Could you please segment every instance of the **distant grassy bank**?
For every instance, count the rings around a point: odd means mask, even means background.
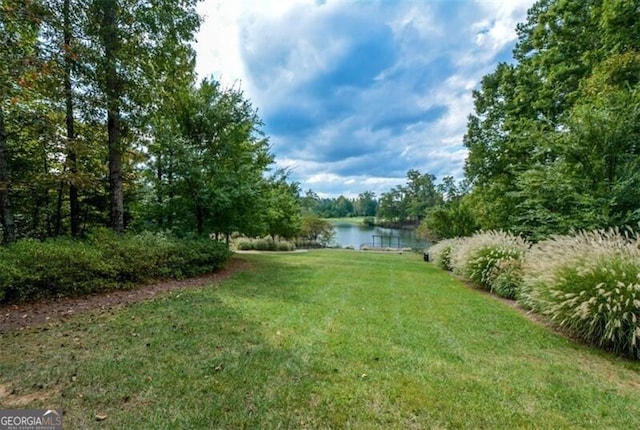
[[[364,217],[343,217],[339,218],[327,218],[325,219],[333,224],[344,224],[363,225]]]
[[[118,311],[73,317],[63,324],[0,336],[0,408],[62,407],[65,411],[65,427],[72,428],[615,428],[640,428],[640,365],[572,342],[534,323],[509,306],[462,285],[451,275],[424,262],[419,255],[378,254],[328,250],[296,254],[242,255],[253,267],[215,286],[174,293]],[[95,422],[97,413],[107,417],[102,423]]]

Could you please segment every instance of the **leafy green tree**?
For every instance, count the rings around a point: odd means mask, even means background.
[[[301,228],[299,237],[302,241],[302,245],[309,245],[320,244],[324,246],[327,246],[335,236],[335,231],[331,223],[325,219],[323,219],[314,214],[309,214],[307,215],[303,215],[301,221]]]
[[[147,3],[134,0],[92,0],[88,32],[95,48],[102,55],[96,56],[97,86],[104,98],[108,143],[110,210],[111,227],[118,232],[124,231],[124,171],[123,158],[132,145],[134,132],[152,106],[154,96],[160,88],[159,84],[170,78],[169,73],[175,69],[167,66],[174,58],[181,59],[192,49],[189,44],[193,40],[199,24],[199,19],[195,9],[196,0],[160,1],[150,8]]]
[[[375,193],[371,191],[366,191],[359,194],[355,202],[354,206],[354,210],[357,215],[367,217],[373,217],[376,215],[378,203],[376,197]]]
[[[394,223],[404,221],[407,217],[406,201],[405,199],[406,191],[404,187],[400,186],[396,186],[389,191],[381,195],[378,208],[377,217],[386,221]]]
[[[431,174],[422,174],[414,169],[407,171],[407,183],[405,188],[406,192],[405,197],[406,214],[409,219],[418,222],[423,219],[428,208],[432,208],[442,202],[442,198],[436,189],[435,183],[436,177]]]
[[[349,217],[353,215],[354,209],[352,201],[342,195],[335,199],[334,205],[334,209],[332,215],[334,217]]]
[[[263,216],[267,232],[275,241],[277,237],[282,237],[286,239],[290,239],[297,236],[301,228],[299,196],[300,192],[299,184],[295,182],[288,182],[288,172],[283,170],[278,170],[269,179],[266,184],[266,197],[263,212]]]
[[[321,203],[318,195],[309,188],[305,193],[305,195],[300,197],[300,204],[303,214],[319,214],[319,208]]]
[[[475,214],[473,210],[473,204],[468,193],[468,187],[465,181],[457,184],[453,177],[448,176],[443,178],[442,182],[437,185],[437,192],[441,196],[440,203],[427,209],[425,216],[416,230],[416,234],[420,237],[433,242],[449,238],[470,236],[479,229]]]
[[[263,175],[273,160],[268,143],[261,130],[262,124],[251,104],[237,88],[223,89],[217,81],[204,79],[198,88],[193,88],[178,101],[175,125],[168,120],[158,120],[155,124],[156,139],[151,147],[152,151],[150,161],[154,174],[147,175],[155,199],[146,200],[151,207],[146,213],[152,214],[158,227],[194,232],[199,235],[222,234],[226,236],[237,231],[251,236],[259,233],[264,226],[255,221],[261,219],[262,206],[267,204],[264,198],[266,186]]]
[[[562,233],[571,228],[589,228],[635,223],[639,208],[634,202],[638,182],[637,117],[639,26],[629,15],[637,14],[636,2],[591,0],[584,2],[573,0],[541,0],[530,9],[526,22],[518,26],[519,41],[514,52],[516,63],[512,65],[500,64],[495,72],[484,77],[479,90],[474,92],[475,112],[470,116],[464,142],[470,152],[464,170],[473,189],[469,198],[482,228],[512,229],[538,239],[552,233]]]

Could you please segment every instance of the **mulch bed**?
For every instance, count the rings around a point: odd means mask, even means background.
[[[225,267],[213,273],[198,277],[181,280],[168,280],[127,290],[118,290],[75,298],[47,299],[29,303],[0,305],[0,335],[13,330],[23,330],[37,325],[59,323],[73,315],[93,311],[105,312],[121,308],[130,304],[153,299],[166,292],[180,289],[201,287],[218,283],[238,272],[250,268],[250,262],[234,256]]]

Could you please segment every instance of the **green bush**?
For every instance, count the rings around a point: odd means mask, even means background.
[[[113,267],[103,257],[100,250],[88,244],[67,239],[58,239],[45,242],[41,242],[34,240],[22,240],[4,249],[3,253],[7,257],[6,262],[13,266],[11,271],[13,275],[5,289],[5,301],[19,301],[30,300],[45,297],[54,297],[73,296],[98,291],[116,286]]]
[[[85,241],[76,241],[68,239],[56,239],[43,242],[32,240],[23,240],[4,248],[0,248],[0,302],[26,301],[46,297],[75,296],[109,289],[124,288],[155,279],[191,276],[207,273],[222,267],[232,254],[223,243],[207,239],[178,239],[158,234],[145,233],[138,235],[118,236],[106,231],[97,231]]]
[[[211,272],[222,268],[232,255],[232,253],[224,243],[208,239],[193,239],[174,242],[174,246],[169,250],[171,257],[165,266],[165,271],[173,270],[172,277],[191,276],[196,276]]]
[[[525,261],[522,296],[520,302],[538,312],[549,317],[552,321],[572,335],[611,351],[627,355],[636,359],[640,359],[640,252],[638,241],[613,229],[606,231],[582,232],[572,236],[560,236],[541,242],[532,248]]]
[[[463,239],[459,245],[452,252],[450,258],[450,264],[454,272],[467,278],[482,288],[510,298],[515,297],[519,288],[518,281],[516,274],[521,261],[529,248],[528,242],[519,236],[515,236],[507,232],[497,231],[475,233],[472,237]],[[500,278],[498,290],[494,289],[495,283]]]
[[[457,238],[443,240],[433,245],[428,249],[428,253],[431,261],[437,266],[445,270],[451,271],[453,269],[451,265],[450,259],[452,251],[460,244],[463,239]]]

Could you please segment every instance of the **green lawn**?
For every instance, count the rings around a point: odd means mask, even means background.
[[[509,306],[461,284],[450,275],[422,261],[422,255],[379,254],[336,250],[304,253],[243,255],[253,266],[216,286],[173,293],[117,312],[81,316],[55,327],[4,334],[0,339],[0,409],[22,398],[21,408],[62,407],[65,411],[65,428],[138,428],[142,429],[241,428],[385,429],[428,428],[640,428],[640,365],[567,340],[535,324]],[[107,414],[105,421],[95,422],[95,414]]]

